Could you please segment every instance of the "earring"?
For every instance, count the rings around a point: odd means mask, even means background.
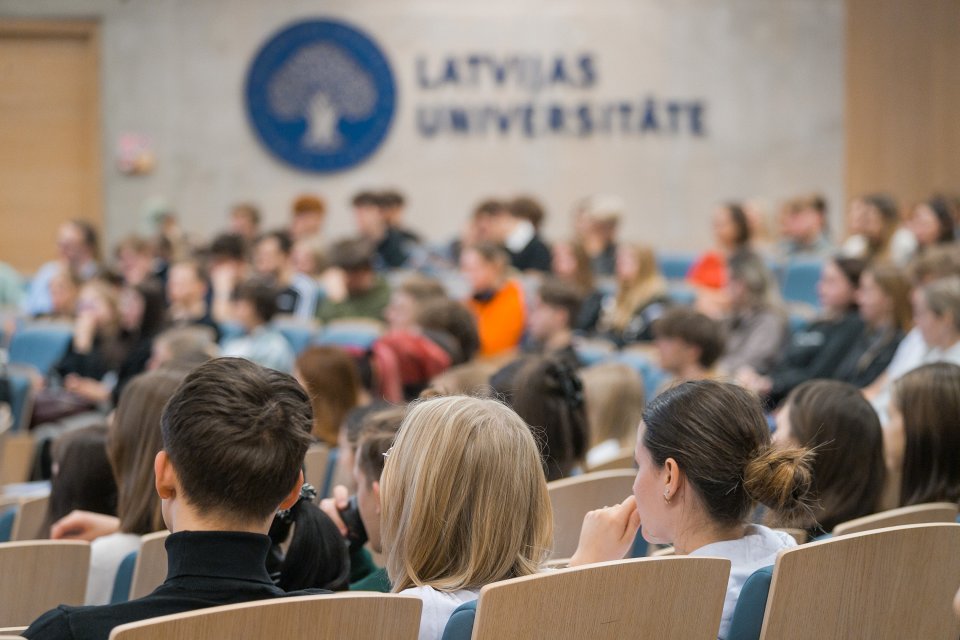
[[[668,504],[670,503],[669,490],[665,490],[663,496],[666,503]]]

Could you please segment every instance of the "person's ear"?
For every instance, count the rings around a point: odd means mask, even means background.
[[[663,489],[665,501],[669,502],[677,495],[681,488],[683,483],[683,478],[682,473],[675,459],[668,457],[664,463],[662,476],[663,480]]]
[[[165,451],[161,450],[157,454],[154,461],[155,481],[155,487],[158,494],[161,499],[168,499],[176,497],[177,491],[177,477],[176,472],[168,456]]]
[[[376,511],[379,515],[381,506],[380,481],[374,481],[371,486],[371,493],[376,501]]]
[[[278,510],[286,510],[291,508],[297,501],[299,499],[301,488],[304,483],[304,478],[302,470],[298,474],[298,476],[291,491],[281,503],[278,508]]]

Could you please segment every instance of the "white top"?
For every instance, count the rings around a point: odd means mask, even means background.
[[[724,602],[719,634],[719,638],[723,640],[727,637],[734,609],[744,583],[751,574],[761,568],[775,563],[779,551],[796,546],[795,538],[786,533],[773,530],[761,525],[750,524],[746,528],[746,536],[736,540],[718,542],[706,545],[690,553],[689,556],[708,556],[725,558],[731,560],[731,570]]]
[[[263,325],[253,330],[250,334],[226,341],[220,354],[225,357],[238,357],[250,360],[265,367],[271,368],[284,373],[292,373],[296,357],[288,342],[281,333],[270,327]]]
[[[449,592],[440,591],[428,586],[406,588],[399,594],[419,597],[423,603],[419,636],[419,640],[440,640],[446,625],[454,610],[462,604],[477,599],[480,591],[464,590]]]
[[[91,559],[85,601],[85,605],[102,605],[109,604],[112,594],[117,571],[122,561],[130,552],[139,550],[141,545],[140,536],[126,533],[115,533],[95,539],[91,544]]]
[[[591,448],[586,455],[586,465],[588,468],[603,464],[612,460],[620,454],[623,448],[617,439],[608,439]]]
[[[905,266],[917,251],[917,241],[915,236],[910,230],[900,226],[894,233],[890,241],[890,258],[899,266]],[[862,258],[866,257],[868,250],[868,244],[866,239],[863,235],[857,234],[846,239],[841,248],[841,254],[847,257]]]
[[[504,243],[509,250],[515,253],[519,253],[529,244],[536,234],[536,230],[532,223],[525,219],[521,219],[506,239]]]
[[[889,419],[888,412],[892,383],[914,369],[926,364],[941,362],[949,362],[960,366],[960,342],[956,343],[946,350],[938,348],[931,348],[927,346],[918,328],[914,327],[901,342],[887,370],[887,383],[871,402],[880,419],[882,425],[886,426]]]

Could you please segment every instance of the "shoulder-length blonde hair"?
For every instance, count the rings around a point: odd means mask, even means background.
[[[647,245],[629,244],[620,244],[619,251],[630,253],[637,266],[636,274],[625,280],[621,279],[609,323],[614,329],[621,331],[628,325],[636,312],[650,301],[659,296],[665,295],[667,291],[667,284],[659,269],[653,249]]]
[[[479,588],[488,583],[536,573],[549,555],[552,544],[552,511],[536,443],[527,425],[510,409],[497,401],[457,395],[421,401],[411,406],[386,461],[381,480],[382,515],[381,524],[387,571],[395,593],[416,586],[428,586],[444,591]]]

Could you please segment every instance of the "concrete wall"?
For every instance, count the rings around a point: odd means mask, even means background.
[[[710,244],[709,215],[716,201],[759,196],[772,204],[791,194],[814,189],[825,192],[836,210],[841,205],[843,156],[843,1],[837,0],[489,0],[468,3],[433,0],[229,0],[0,0],[0,17],[96,17],[102,22],[103,139],[107,236],[112,240],[141,226],[146,201],[164,197],[179,211],[188,231],[204,237],[223,225],[230,202],[252,199],[262,204],[269,224],[285,222],[290,199],[304,190],[322,193],[331,205],[330,234],[350,231],[349,196],[361,187],[394,185],[408,193],[410,222],[436,240],[453,235],[481,196],[526,192],[539,196],[549,208],[548,235],[558,237],[568,233],[570,208],[577,197],[596,192],[618,193],[628,204],[625,234],[669,248],[694,250]],[[257,49],[277,30],[292,20],[324,16],[342,18],[372,34],[389,58],[398,82],[398,110],[388,139],[372,158],[355,169],[332,175],[311,175],[284,166],[263,149],[248,125],[242,98],[243,79]],[[702,102],[702,136],[689,131],[643,135],[546,136],[532,139],[519,135],[423,138],[416,126],[417,107],[442,103],[505,104],[515,100],[637,100],[648,98]],[[537,94],[488,87],[424,90],[416,82],[416,58],[421,57],[435,65],[448,56],[477,53],[573,56],[590,51],[598,66],[596,86],[590,90],[548,89]],[[114,168],[117,140],[125,131],[153,137],[158,165],[149,176],[125,177]]]

